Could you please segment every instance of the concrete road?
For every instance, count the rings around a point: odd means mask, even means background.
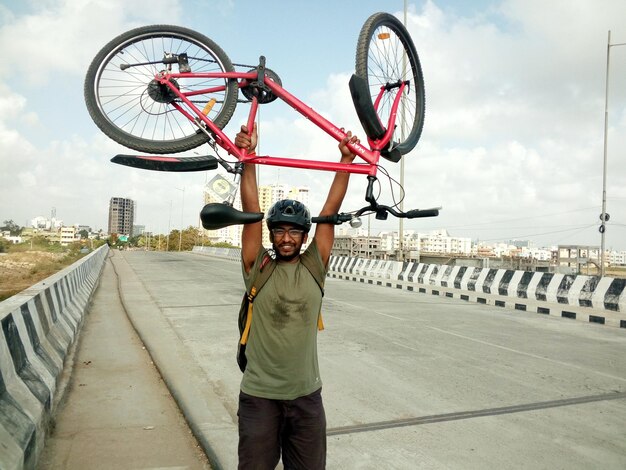
[[[118,293],[118,281],[111,264],[107,262],[73,355],[69,355],[66,372],[73,368],[63,399],[56,413],[54,429],[45,442],[45,447],[37,466],[39,470],[57,470],[169,468],[202,470],[211,468],[204,453],[193,435],[123,310]]]
[[[328,278],[323,310],[326,330],[319,335],[320,363],[329,428],[328,469],[556,469],[626,469],[626,330],[470,303],[452,299]],[[121,281],[122,298],[130,317],[212,462],[222,468],[236,468],[236,410],[240,373],[234,360],[238,335],[236,318],[243,287],[238,263],[190,253],[116,252],[112,261]]]

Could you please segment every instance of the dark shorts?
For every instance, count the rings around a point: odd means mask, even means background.
[[[238,413],[239,419],[239,469],[275,469],[281,456],[285,470],[294,469],[324,469],[326,461],[326,421],[320,389],[309,395],[292,400],[275,400],[256,397],[240,392]]]

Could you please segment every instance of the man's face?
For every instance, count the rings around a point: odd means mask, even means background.
[[[300,253],[303,243],[305,243],[309,235],[301,228],[290,224],[282,224],[275,227],[270,230],[270,238],[278,260],[285,261],[293,261]]]

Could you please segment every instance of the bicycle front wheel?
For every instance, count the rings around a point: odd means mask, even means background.
[[[155,25],[133,29],[113,39],[96,55],[88,70],[84,86],[84,91],[87,108],[96,125],[108,136],[122,145],[139,151],[163,154],[182,152],[199,146],[208,141],[208,136],[186,117],[171,105],[175,103],[185,108],[189,108],[169,88],[155,80],[155,75],[160,72],[232,72],[234,69],[230,60],[220,47],[207,37],[187,28],[165,25]],[[220,128],[224,127],[233,115],[237,102],[238,84],[233,78],[170,78],[174,86],[184,92],[193,92],[188,98]],[[223,91],[212,92],[202,91],[211,88],[221,88]]]
[[[408,81],[409,85],[401,98],[392,139],[392,148],[404,155],[414,148],[420,137],[423,128],[425,107],[424,83],[421,67],[415,46],[406,28],[396,17],[387,13],[374,13],[363,25],[357,43],[356,66],[356,74],[366,81],[373,107],[382,87],[402,81]],[[384,127],[388,122],[398,87],[387,87],[376,111],[380,122]],[[382,135],[370,136],[370,138],[379,139]]]

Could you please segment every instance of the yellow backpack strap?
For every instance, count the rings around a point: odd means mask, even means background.
[[[250,292],[247,296],[248,303],[246,319],[244,328],[241,333],[240,344],[242,345],[246,345],[249,337],[251,327],[253,308],[253,303],[256,296],[267,281],[271,275],[276,265],[275,261],[267,253],[261,262],[259,270],[252,283],[253,285]]]
[[[251,292],[248,296],[248,308],[245,326],[239,343],[243,345],[247,344],[249,334],[250,330],[252,317],[253,307],[253,300],[257,293],[256,287],[252,286]]]
[[[324,330],[324,325],[322,317],[322,313],[320,310],[318,317],[317,325],[318,327],[318,331],[320,331]]]

